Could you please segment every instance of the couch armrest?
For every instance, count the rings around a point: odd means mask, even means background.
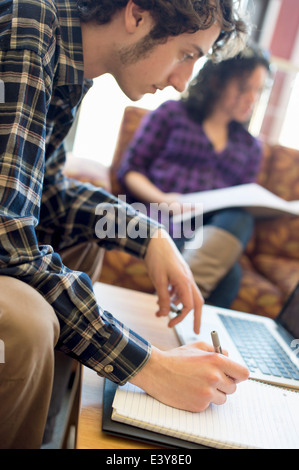
[[[98,162],[94,160],[77,157],[70,153],[68,153],[64,170],[64,174],[68,177],[84,182],[88,182],[98,187],[102,187],[108,191],[111,191],[110,177],[109,172],[109,168]]]

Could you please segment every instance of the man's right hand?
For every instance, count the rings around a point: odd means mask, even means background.
[[[248,369],[229,359],[226,355],[216,354],[212,346],[201,342],[183,346],[167,351],[161,351],[153,346],[151,356],[146,364],[130,381],[161,402],[173,407],[194,412],[199,412],[204,410],[212,403],[219,405],[224,404],[228,394],[233,394],[236,390],[238,383],[248,379],[249,373]]]

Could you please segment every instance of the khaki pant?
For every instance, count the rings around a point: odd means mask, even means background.
[[[4,357],[0,354],[0,449],[35,449],[40,447],[42,440],[52,392],[54,369],[54,348],[59,336],[59,322],[52,307],[38,292],[28,285],[14,278],[6,276],[0,276],[0,337],[1,343],[4,347]],[[86,243],[66,250],[61,254],[64,264],[72,269],[87,272],[90,276],[93,282],[97,280],[101,267],[103,252],[95,243]]]
[[[242,243],[233,235],[224,229],[210,225],[205,225],[202,231],[202,244],[198,243],[196,238],[188,243],[188,248],[183,252],[183,256],[189,265],[195,281],[199,287],[204,298],[207,300],[215,288],[229,271],[239,258],[242,252]]]

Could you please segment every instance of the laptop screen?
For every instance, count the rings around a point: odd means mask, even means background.
[[[288,299],[277,319],[277,322],[283,326],[293,337],[299,339],[299,283],[291,294]]]

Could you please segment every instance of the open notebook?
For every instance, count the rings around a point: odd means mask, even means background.
[[[185,204],[185,211],[181,214],[173,217],[173,222],[178,222],[195,216],[230,207],[244,207],[256,217],[276,217],[282,215],[286,215],[299,216],[299,201],[286,201],[263,187],[255,183],[244,184],[225,188],[216,189],[184,194],[180,198],[180,202]]]
[[[129,383],[123,386],[118,387],[112,405],[112,420],[196,443],[218,448],[262,448],[266,449],[299,448],[299,393],[290,390],[250,380],[240,383],[235,394],[228,396],[227,402],[222,406],[212,405],[206,410],[200,413],[193,413],[179,410],[163,404],[149,396],[145,392]]]

